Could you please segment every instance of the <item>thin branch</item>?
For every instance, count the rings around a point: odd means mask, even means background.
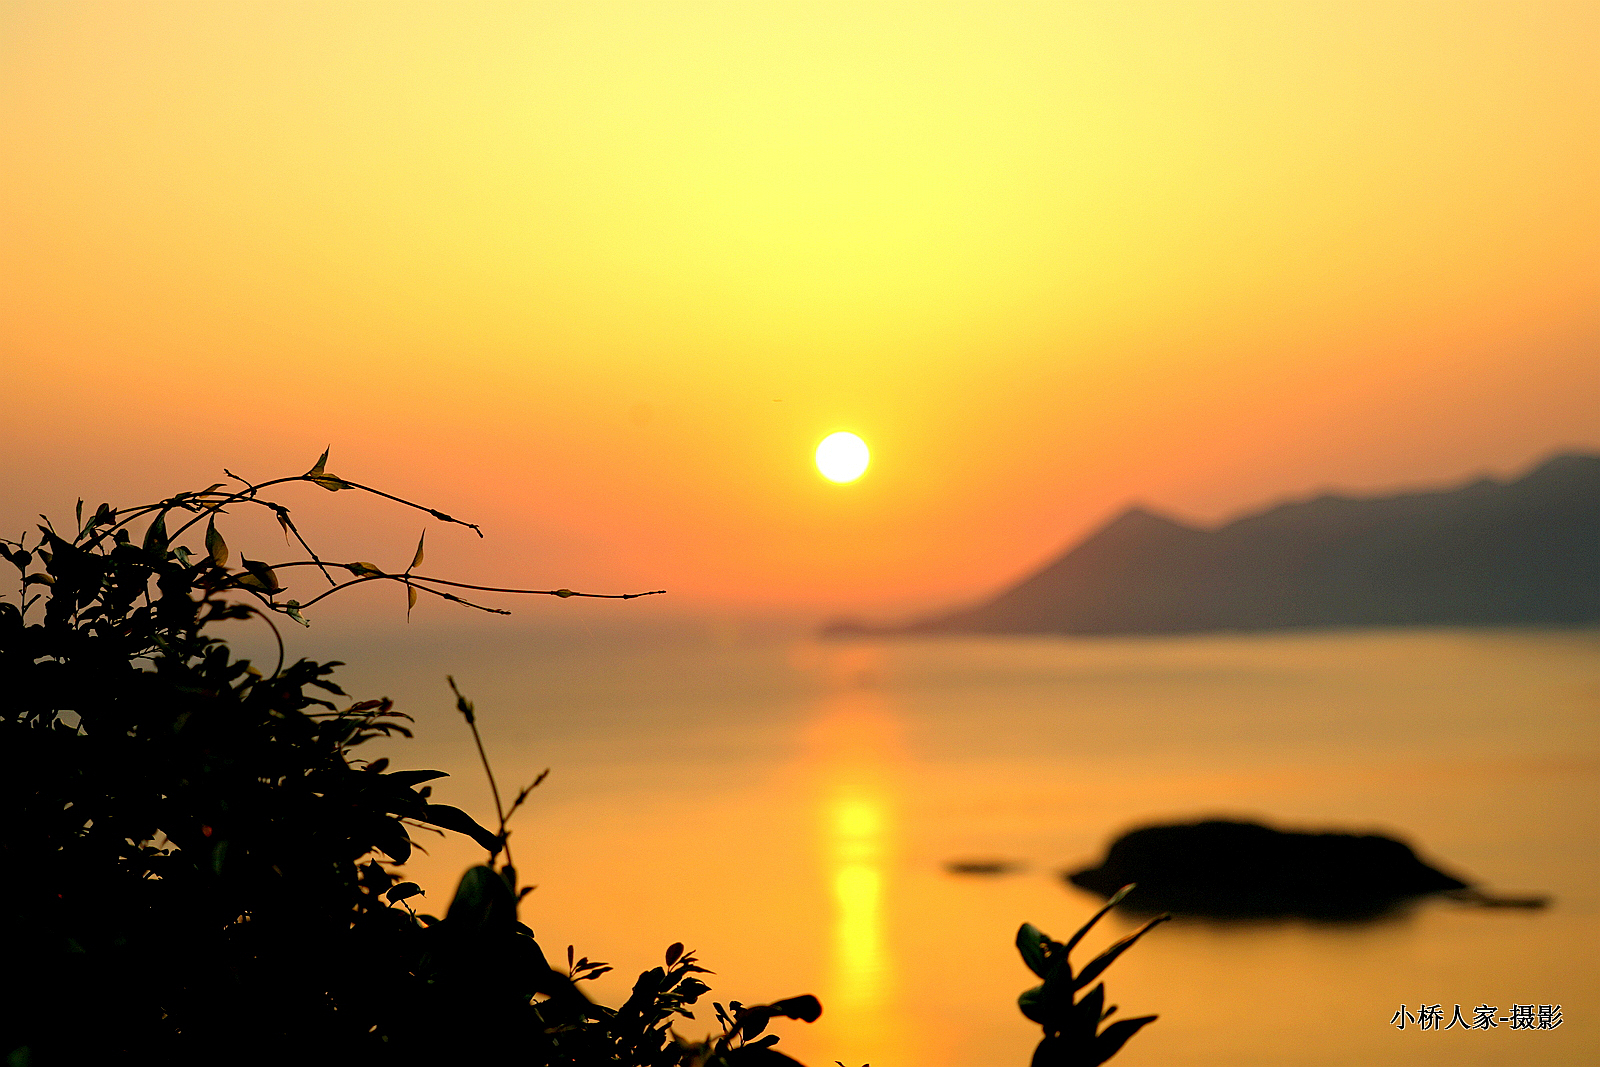
[[[296,539],[307,552],[331,586],[336,584],[323,562],[305,540],[293,522],[288,507],[276,504],[269,504],[276,514],[280,522],[288,531],[292,532]]]
[[[285,662],[286,652],[282,635],[277,626],[270,618],[267,613],[253,606],[247,606],[251,612],[261,617],[267,624],[272,631],[276,640],[278,652],[278,663],[271,677],[265,680],[269,681],[277,677],[281,674]]]
[[[465,526],[473,530],[481,538],[485,537],[481,528],[476,524],[457,519],[436,509],[407,500],[364,485],[340,478],[338,480],[348,487],[361,490],[427,513],[441,521]]]
[[[664,594],[667,590],[657,590],[624,594],[596,594],[563,589],[533,589],[484,586],[457,582],[415,574],[384,574],[365,575],[355,581],[384,578],[408,584],[412,582],[426,582],[458,588],[489,592],[531,595],[549,595],[564,598],[579,597],[613,599],[632,599],[652,595]],[[311,561],[301,561],[268,564],[274,571],[316,565]],[[333,589],[322,593],[317,599],[327,596]],[[445,595],[423,587],[417,587],[425,591]],[[347,582],[336,588],[342,588],[355,582]],[[347,567],[347,563],[333,565]],[[305,607],[312,601],[300,606]]]
[[[259,485],[253,485],[224,467],[225,474],[244,483],[247,489],[232,493],[187,493],[152,504],[114,510],[113,514],[118,516],[127,515],[108,528],[107,532],[114,532],[139,516],[153,510],[181,506],[183,501],[188,500],[204,504],[204,510],[169,536],[169,541],[195,524],[208,513],[214,513],[231,503],[246,502],[267,503],[255,500],[255,494],[264,488],[288,482],[306,480],[304,476],[293,476],[270,480]]]
[[[310,556],[312,561],[322,572],[331,585],[336,583],[315,551],[304,538],[292,520],[289,508],[275,502],[258,499],[254,494],[259,487],[251,487],[248,491],[226,495],[219,500],[205,499],[206,494],[197,494],[192,498],[202,504],[202,512],[169,534],[169,541],[176,539],[204,518],[220,513],[226,505],[236,503],[251,503],[271,510],[287,532],[291,533]],[[304,480],[299,478],[290,478],[262,484],[269,485],[285,481]]]
[[[492,587],[462,583],[413,574],[410,579],[479,591],[519,594],[552,595],[563,598],[577,597],[613,599],[632,599],[646,596],[664,594],[667,590],[656,590],[624,594],[599,594],[574,591],[567,589],[546,590]]]
[[[544,781],[551,771],[547,768],[536,777],[532,783],[521,790],[506,813],[505,818],[508,823],[511,817],[526,800],[531,793]]]
[[[501,848],[506,854],[506,861],[509,866],[513,864],[506,831],[507,814],[502,805],[496,782],[476,725],[474,708],[471,702],[461,693],[452,676],[447,676],[447,680],[457,699],[457,706],[468,723],[489,782],[499,824],[498,840]]]
[[[385,574],[378,575],[365,575],[347,581],[321,593],[309,601],[297,606],[302,610],[339,591],[357,584],[378,580],[391,580],[410,585],[402,576]],[[425,586],[412,586],[423,592],[490,613],[506,615],[512,614],[507,610],[491,607],[475,603],[442,591],[429,588]],[[307,562],[302,564],[283,564],[284,568],[299,565],[312,565]],[[249,590],[248,586],[237,586]]]
[[[363,573],[346,564],[330,564],[322,560],[299,531],[286,506],[259,497],[263,489],[294,482],[309,482],[327,490],[331,481],[338,487],[362,491],[425,512],[443,522],[466,526],[483,538],[481,527],[438,510],[359,483],[350,482],[321,470],[321,462],[312,472],[254,483],[224,467],[224,475],[240,483],[242,488],[224,493],[217,485],[201,491],[182,493],[155,503],[110,511],[111,524],[94,527],[91,548],[143,516],[164,515],[179,508],[196,513],[166,536],[169,545],[205,518],[214,518],[230,505],[249,503],[268,508],[311,558],[270,565],[273,570],[315,565],[331,587],[305,603],[278,604],[273,598],[285,589],[259,589],[245,583],[248,573],[233,574],[220,567],[218,579],[208,579],[201,585],[214,591],[237,590],[255,598],[265,610],[250,608],[271,624],[266,613],[291,614],[298,618],[298,612],[347,587],[385,578],[444,599],[489,613],[509,615],[510,611],[476,603],[432,586],[505,594],[627,600],[666,593],[658,590],[620,594],[602,594],[560,589],[534,589],[485,586],[414,574]],[[329,573],[329,565],[352,570],[358,576],[341,584]],[[279,673],[282,668],[282,637],[273,626],[280,646]]]

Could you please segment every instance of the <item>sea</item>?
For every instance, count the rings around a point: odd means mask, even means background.
[[[710,970],[711,991],[678,1028],[693,1037],[713,1029],[711,1001],[755,1003],[813,992],[825,1006],[819,1021],[777,1023],[778,1048],[811,1067],[1024,1067],[1040,1035],[1015,1002],[1033,980],[1013,946],[1023,921],[1065,940],[1101,903],[1061,874],[1097,862],[1115,836],[1138,825],[1218,816],[1258,820],[1289,829],[1376,831],[1407,840],[1426,861],[1497,893],[1549,896],[1545,909],[1481,908],[1438,898],[1368,923],[1172,921],[1153,930],[1103,975],[1118,1016],[1159,1015],[1114,1060],[1118,1067],[1580,1066],[1600,1062],[1600,630],[1397,630],[1162,637],[1009,637],[830,640],[688,625],[651,632],[517,629],[341,635],[342,680],[352,696],[389,695],[416,720],[414,739],[372,747],[396,766],[447,771],[434,796],[494,823],[488,780],[445,677],[474,701],[486,752],[503,799],[550,771],[511,820],[513,860],[531,892],[521,909],[552,963],[565,967],[567,950],[615,968],[585,987],[598,1001],[620,1004],[636,976],[680,941]],[[428,891],[418,909],[443,914],[461,871],[484,857],[466,840],[418,834],[421,853],[404,870]],[[1133,927],[1113,913],[1075,951],[1079,964]],[[1458,1006],[1466,1022],[1493,1008],[1494,1028],[1443,1027]],[[961,863],[997,867],[993,874],[951,873]],[[1444,1022],[1421,1025],[1436,1004]]]

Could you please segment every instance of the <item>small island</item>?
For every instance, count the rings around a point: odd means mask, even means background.
[[[1138,913],[1162,912],[1218,919],[1301,917],[1328,920],[1373,919],[1423,896],[1446,893],[1469,903],[1492,906],[1539,907],[1544,899],[1493,897],[1419,859],[1409,844],[1378,834],[1283,831],[1252,822],[1216,819],[1193,823],[1146,826],[1119,836],[1099,865],[1063,874],[1070,883],[1109,898],[1128,883],[1136,883],[1124,906]]]

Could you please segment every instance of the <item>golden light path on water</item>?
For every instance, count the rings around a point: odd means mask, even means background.
[[[834,1033],[850,1035],[849,1063],[884,1062],[884,1055],[904,1056],[907,1033],[897,1010],[893,977],[898,971],[886,921],[894,888],[891,881],[900,830],[895,798],[904,766],[900,724],[889,701],[874,687],[882,650],[861,648],[831,658],[824,669],[832,691],[821,702],[811,733],[817,772],[822,853],[831,899],[830,957],[825,1001]]]
[[[881,864],[883,813],[881,806],[863,797],[845,797],[835,801],[830,812],[833,842],[834,962],[838,998],[855,1006],[876,1005],[880,999],[885,968],[882,906],[884,874]]]

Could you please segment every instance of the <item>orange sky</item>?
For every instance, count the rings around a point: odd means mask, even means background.
[[[207,484],[222,466],[261,476],[302,471],[331,441],[334,470],[484,522],[488,541],[438,535],[438,570],[536,585],[671,589],[680,608],[892,611],[970,598],[1034,565],[1133,498],[1201,519],[1326,486],[1373,490],[1518,469],[1557,447],[1600,447],[1600,136],[1600,7],[1592,3],[663,3],[50,3],[0,3],[0,348],[11,387],[1,423],[0,517],[10,532],[41,509],[64,515],[77,495],[116,500]],[[316,498],[335,545],[399,566],[418,525],[409,516]],[[841,428],[866,438],[875,463],[859,484],[831,485],[809,463],[816,441]]]

